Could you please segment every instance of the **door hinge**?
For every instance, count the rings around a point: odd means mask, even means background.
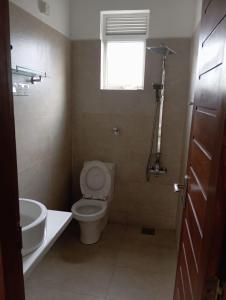
[[[205,287],[202,299],[205,300],[223,300],[224,292],[224,286],[223,281],[216,277],[212,278],[209,278],[205,283]]]
[[[221,280],[218,280],[216,289],[216,293],[215,300],[222,300],[224,295],[224,288]]]

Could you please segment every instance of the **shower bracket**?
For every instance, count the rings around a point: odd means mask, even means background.
[[[153,83],[153,89],[155,90],[156,96],[156,102],[160,102],[160,101],[162,97],[163,84],[155,83]]]

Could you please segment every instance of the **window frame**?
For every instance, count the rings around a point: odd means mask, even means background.
[[[149,35],[150,10],[122,10],[118,11],[100,11],[100,28],[101,50],[101,61],[100,84],[100,89],[103,90],[121,90],[119,91],[128,90],[126,91],[133,90],[144,90],[145,73],[146,57],[146,42]],[[144,42],[143,58],[142,75],[142,87],[126,88],[122,88],[124,86],[114,87],[107,85],[107,46],[108,42],[137,42]],[[109,17],[115,17],[115,16],[120,18],[123,17],[143,17],[147,19],[146,29],[144,33],[140,34],[132,33],[134,34],[118,34],[106,35],[106,18]]]

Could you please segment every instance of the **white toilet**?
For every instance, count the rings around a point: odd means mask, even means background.
[[[80,238],[82,243],[87,244],[91,244],[96,243],[99,239],[102,232],[106,224],[107,224],[110,206],[113,197],[115,165],[112,163],[105,163],[98,161],[86,161],[84,165],[80,175],[80,185],[83,198],[76,202],[72,207],[72,212],[75,219],[79,221],[80,227]]]

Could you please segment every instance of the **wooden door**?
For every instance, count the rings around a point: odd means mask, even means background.
[[[223,180],[225,172],[225,166],[223,162],[225,155],[224,139],[225,135],[225,104],[226,78],[225,57],[226,31],[226,0],[207,0],[203,2],[203,8],[199,46],[198,71],[199,79],[198,77],[194,103],[192,127],[190,141],[189,156],[187,166],[187,173],[189,177],[188,187],[183,214],[183,219],[174,296],[174,300],[188,300],[215,299],[215,291],[219,274],[221,253],[222,252],[225,212],[224,204],[226,200],[225,189],[225,184]]]
[[[0,299],[5,299],[5,284],[3,274],[3,268],[2,259],[1,250],[1,246],[0,249]]]
[[[19,225],[19,206],[18,193],[17,176],[16,155],[14,118],[12,92],[11,74],[10,51],[9,26],[9,5],[8,0],[1,0],[0,3],[0,180],[1,184],[0,211],[0,300],[24,300],[23,274],[22,269],[21,246],[21,231]]]

